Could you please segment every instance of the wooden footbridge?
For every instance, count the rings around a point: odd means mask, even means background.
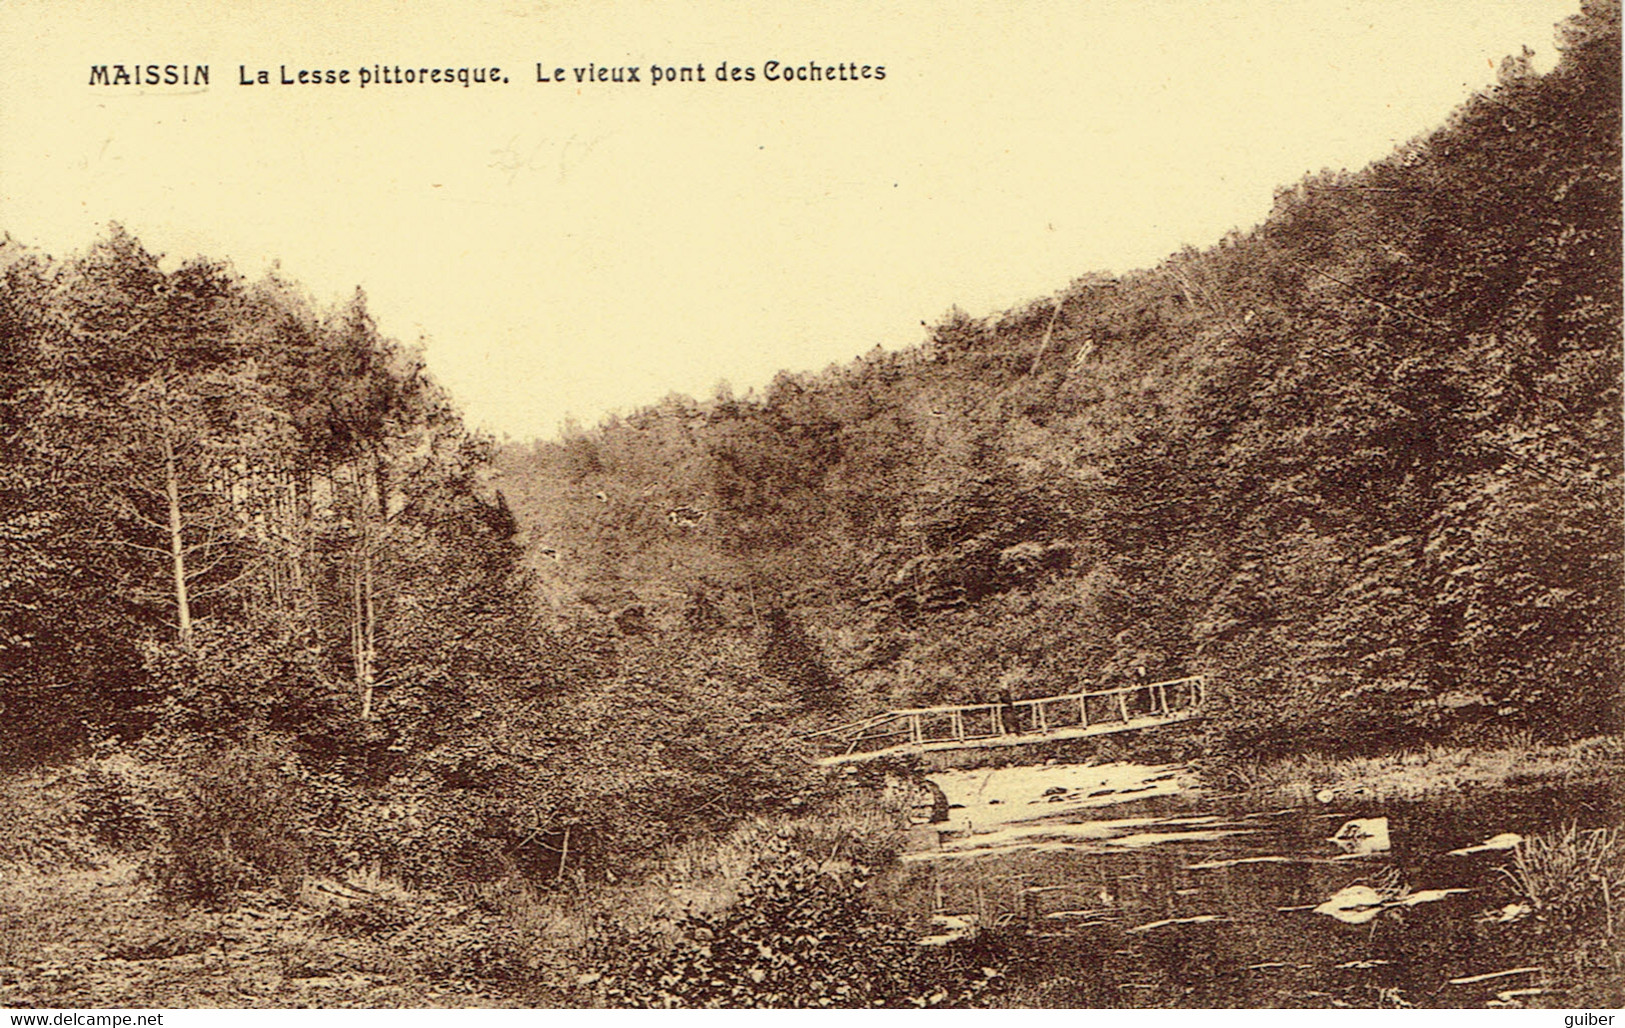
[[[873,759],[880,756],[985,747],[1011,746],[1081,738],[1161,726],[1196,718],[1204,698],[1205,677],[1191,676],[1172,680],[1012,701],[891,710],[864,720],[823,730],[806,736],[830,752],[819,763],[832,764]]]

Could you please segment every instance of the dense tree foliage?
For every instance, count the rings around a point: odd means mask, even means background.
[[[322,319],[283,283],[244,284],[224,267],[196,260],[168,272],[128,234],[118,231],[68,263],[9,251],[5,279],[7,367],[0,402],[6,421],[8,636],[0,671],[8,757],[154,730],[239,737],[256,729],[289,732],[310,746],[345,721],[354,754],[383,737],[423,728],[411,716],[424,689],[450,688],[437,704],[455,710],[470,676],[447,675],[445,667],[493,674],[506,652],[491,642],[522,613],[511,518],[474,481],[488,445],[464,431],[446,397],[424,377],[417,355],[377,336],[359,294],[346,310]],[[481,617],[493,603],[504,610],[502,626]]]
[[[1472,98],[1439,130],[1358,173],[1324,172],[1280,192],[1265,224],[1127,276],[1085,276],[1054,297],[985,321],[953,311],[920,346],[808,375],[780,375],[761,395],[669,400],[552,442],[506,448],[499,459],[554,623],[566,631],[675,638],[701,630],[741,656],[747,672],[789,682],[805,725],[901,703],[967,700],[1007,685],[1030,695],[1065,691],[1142,667],[1213,675],[1215,743],[1275,750],[1312,745],[1366,748],[1482,723],[1515,724],[1558,736],[1618,727],[1621,672],[1620,88],[1617,4],[1598,2],[1562,28],[1562,63],[1546,76],[1509,57],[1496,86]]]
[[[539,623],[512,512],[488,480],[492,443],[466,430],[446,394],[427,377],[419,353],[380,336],[359,293],[339,309],[320,313],[286,281],[246,282],[225,266],[198,259],[172,268],[119,228],[81,255],[60,262],[7,242],[0,271],[0,762],[12,766],[125,748],[195,784],[166,800],[174,836],[190,840],[154,873],[185,899],[305,865],[373,866],[420,881],[621,866],[675,833],[726,823],[743,812],[785,802],[808,769],[781,725],[785,705],[827,702],[831,681],[794,625],[782,624],[770,648],[773,680],[751,676],[698,624],[693,639],[667,643],[641,633],[638,611],[625,609],[612,632],[559,634]]]

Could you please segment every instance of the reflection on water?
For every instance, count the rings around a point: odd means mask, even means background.
[[[950,822],[937,843],[905,857],[906,891],[922,914],[938,917],[933,941],[940,942],[989,926],[1001,926],[1020,940],[1022,977],[1039,992],[1031,1001],[1056,1006],[1500,1006],[1562,997],[1562,972],[1521,920],[1528,914],[1498,869],[1520,838],[1576,820],[1582,828],[1618,824],[1617,798],[1604,786],[1459,796],[1427,802],[1384,802],[1379,809],[1304,807],[1250,809],[1243,800],[1201,796],[1181,769],[1104,765],[951,772],[935,777],[951,800]]]
[[[1349,820],[1327,840],[1339,848],[1342,856],[1359,857],[1385,852],[1391,849],[1388,819],[1384,817]]]

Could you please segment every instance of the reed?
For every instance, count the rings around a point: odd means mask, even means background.
[[[1615,920],[1614,901],[1625,892],[1625,848],[1617,828],[1582,829],[1572,823],[1562,829],[1526,839],[1515,852],[1511,863],[1498,869],[1540,917],[1550,924],[1572,929],[1600,927],[1607,936],[1613,937]]]

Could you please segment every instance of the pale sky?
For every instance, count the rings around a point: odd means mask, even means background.
[[[364,286],[381,329],[405,341],[425,340],[429,364],[477,427],[518,438],[552,435],[568,413],[588,423],[680,391],[704,398],[724,378],[742,395],[780,370],[816,370],[873,348],[912,345],[953,304],[981,316],[1052,294],[1083,272],[1146,267],[1185,244],[1204,246],[1267,215],[1274,189],[1324,167],[1358,168],[1435,125],[1526,43],[1542,71],[1553,63],[1553,26],[1577,8],[1574,0],[1100,0],[948,4],[848,2],[438,2],[294,3],[7,0],[0,13],[0,229],[58,256],[84,249],[114,220],[171,260],[205,254],[256,278],[274,262],[325,304]],[[238,69],[363,68],[499,66],[510,80],[498,85],[240,86]],[[209,64],[209,87],[90,87],[91,64]],[[885,65],[884,81],[770,83],[761,77],[765,62]],[[535,66],[638,66],[639,84],[538,84]],[[649,84],[653,66],[704,65],[706,83]],[[715,82],[720,62],[755,68],[756,82]]]

